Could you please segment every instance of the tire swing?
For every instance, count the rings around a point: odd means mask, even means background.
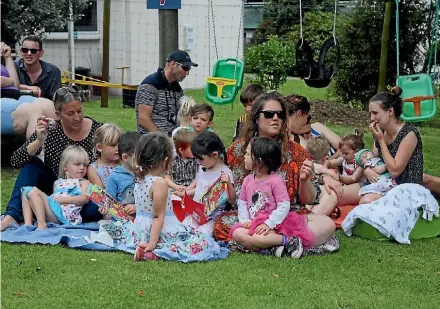
[[[321,48],[317,62],[314,62],[313,51],[309,43],[303,38],[302,15],[302,0],[299,1],[300,9],[300,36],[301,36],[296,45],[296,65],[300,78],[304,80],[307,86],[314,88],[324,88],[328,86],[336,73],[340,55],[340,46],[336,36],[337,0],[335,0],[335,5],[333,27],[333,36],[325,41]],[[327,57],[331,51],[336,50],[336,55],[334,61],[331,65],[327,64]]]

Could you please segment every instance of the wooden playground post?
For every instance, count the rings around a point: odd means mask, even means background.
[[[103,50],[102,55],[103,53],[102,74],[102,80],[108,82],[109,80],[109,53],[110,31],[110,20],[111,4],[111,0],[104,0],[103,19]],[[101,87],[101,107],[108,107],[108,87]]]
[[[389,33],[391,21],[392,13],[392,2],[386,2],[385,6],[385,10],[383,27],[381,47],[380,67],[379,72],[378,93],[385,91],[386,87],[387,67],[388,54],[389,38]]]
[[[178,49],[178,9],[158,9],[159,19],[159,65],[164,67],[165,65],[168,54],[173,51]]]

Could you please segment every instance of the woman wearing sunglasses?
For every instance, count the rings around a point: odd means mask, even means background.
[[[57,178],[61,154],[68,145],[78,145],[85,149],[92,162],[95,157],[94,152],[93,134],[102,124],[90,118],[83,116],[83,107],[79,92],[76,88],[71,86],[58,89],[54,96],[54,102],[56,113],[59,119],[55,120],[44,117],[38,117],[38,121],[35,127],[35,131],[25,143],[24,145],[14,152],[11,158],[11,164],[15,167],[22,168],[18,175],[9,201],[1,221],[1,230],[23,221],[23,217],[21,201],[21,188],[25,186],[35,186],[47,194],[51,194],[53,185]],[[82,208],[81,215],[84,221],[97,221],[102,218],[96,205],[90,204]],[[37,157],[44,151],[44,162]]]
[[[317,188],[309,180],[313,174],[313,164],[309,159],[308,155],[305,149],[298,144],[289,139],[287,124],[287,111],[285,102],[281,95],[276,92],[263,93],[255,99],[251,110],[247,128],[242,137],[234,141],[227,151],[228,160],[228,164],[233,173],[237,194],[239,195],[244,178],[250,173],[244,168],[244,160],[246,149],[252,138],[256,136],[270,138],[275,140],[281,145],[282,151],[282,164],[278,172],[285,182],[287,187],[292,209],[298,212],[303,212],[304,208],[299,207],[299,203],[306,204],[312,203],[316,199],[318,192]],[[335,228],[333,221],[329,218],[323,215],[315,215],[307,220],[313,220],[319,228],[314,231],[318,239],[324,240],[317,244],[322,244],[330,239]],[[238,222],[236,212],[232,211],[217,220],[214,233],[217,240],[228,240],[228,234],[231,226]],[[337,239],[332,238],[332,241],[327,244],[326,251],[333,251],[340,247]]]
[[[309,102],[306,97],[295,94],[292,94],[285,97],[289,118],[289,130],[291,139],[300,144],[305,148],[307,144],[308,139],[313,136],[323,136],[330,144],[331,148],[328,154],[329,158],[336,158],[340,156],[340,152],[338,151],[341,138],[322,123],[315,123],[311,124],[312,116],[310,115],[311,107]]]

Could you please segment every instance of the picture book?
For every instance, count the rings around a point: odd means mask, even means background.
[[[172,200],[173,206],[173,210],[178,220],[182,222],[186,217],[190,215],[197,221],[199,225],[204,225],[207,221],[205,213],[205,205],[201,203],[196,202],[191,198],[186,193],[184,197],[181,201],[177,200]]]
[[[224,204],[229,200],[229,196],[226,183],[222,182],[221,177],[214,181],[212,185],[206,190],[202,196],[201,201],[202,204],[205,205],[205,216],[209,216],[217,207]]]
[[[98,205],[104,207],[108,212],[113,220],[129,220],[134,221],[134,217],[126,213],[123,205],[121,204],[109,194],[104,190],[98,186],[93,184],[90,184],[87,189],[86,196],[92,201]]]

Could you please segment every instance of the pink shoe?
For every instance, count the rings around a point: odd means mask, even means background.
[[[134,257],[134,261],[137,262],[147,260],[157,260],[159,259],[154,253],[150,251],[146,252],[142,247],[138,246],[136,249],[136,251]]]

